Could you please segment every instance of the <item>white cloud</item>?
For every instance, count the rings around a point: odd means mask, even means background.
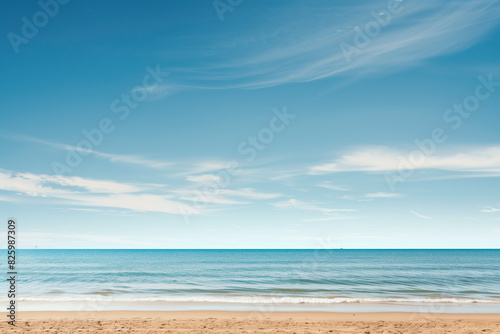
[[[249,203],[245,201],[233,200],[222,197],[215,196],[208,193],[199,192],[195,192],[191,195],[182,196],[180,199],[194,203],[201,203],[224,204],[229,205],[236,204],[247,204]]]
[[[69,150],[79,152],[83,155],[92,155],[96,157],[101,158],[113,163],[119,163],[139,166],[151,169],[175,171],[174,177],[183,177],[191,181],[196,182],[197,174],[212,173],[227,169],[235,169],[234,161],[167,161],[147,158],[139,155],[127,155],[101,152],[94,149],[90,150],[70,145],[63,144],[23,135],[8,135],[7,137],[18,141],[27,142],[32,142],[45,145],[52,148],[66,152]],[[59,163],[65,164],[64,158]],[[213,175],[214,178],[219,178],[221,176]],[[198,180],[202,183],[202,177]]]
[[[219,194],[230,196],[241,197],[252,199],[262,200],[267,199],[271,199],[281,197],[284,195],[277,193],[269,193],[259,192],[252,188],[242,188],[240,189],[233,190],[229,189],[221,189],[219,190]]]
[[[178,176],[186,176],[198,174],[208,173],[212,173],[216,172],[230,168],[229,162],[225,161],[199,161],[197,162],[190,162],[184,163],[184,167],[182,172],[177,173]]]
[[[378,192],[376,193],[370,193],[363,195],[359,196],[349,195],[344,195],[340,197],[341,199],[350,200],[361,202],[365,202],[372,201],[375,199],[382,198],[400,198],[405,196],[402,194],[396,193]]]
[[[340,212],[353,212],[358,210],[352,209],[347,209],[327,208],[321,207],[314,204],[302,201],[295,199],[290,199],[288,200],[275,203],[271,204],[274,206],[281,209],[295,209],[307,211],[312,211],[319,212],[326,215],[338,214]]]
[[[171,200],[164,196],[151,194],[123,194],[95,195],[71,194],[65,196],[65,198],[72,201],[75,205],[98,207],[106,207],[119,208],[137,211],[150,212],[156,212],[176,214],[196,214],[200,213],[198,209],[193,208],[192,206]]]
[[[493,146],[489,147],[471,147],[461,148],[458,153],[451,153],[439,156],[435,155],[427,156],[423,159],[416,160],[419,164],[404,163],[410,161],[410,157],[413,151],[405,152],[392,149],[385,147],[369,147],[356,150],[343,155],[332,162],[314,166],[309,169],[309,174],[313,175],[318,174],[354,171],[373,172],[379,173],[404,169],[437,169],[450,171],[471,172],[500,172],[500,146]]]
[[[199,183],[205,183],[203,184],[210,183],[215,183],[220,181],[221,180],[220,176],[209,174],[204,174],[200,175],[191,175],[186,177],[186,180],[189,181]]]
[[[94,149],[90,150],[70,145],[63,144],[27,136],[15,135],[17,136],[9,136],[10,138],[21,141],[33,142],[45,145],[59,150],[80,152],[82,156],[89,154],[102,158],[114,163],[122,163],[136,165],[149,168],[158,169],[165,169],[171,167],[176,164],[175,162],[154,160],[135,155],[129,155],[113,154],[101,152]],[[59,163],[65,164],[64,159]],[[82,137],[82,141],[86,139]]]
[[[139,192],[145,190],[145,187],[140,185],[135,185],[105,180],[97,180],[75,176],[68,177],[66,176],[55,176],[40,174],[19,173],[18,176],[24,178],[37,182],[48,184],[52,183],[58,185],[65,187],[75,187],[84,189],[92,193],[124,193]]]
[[[294,82],[305,82],[335,76],[349,74],[353,76],[377,71],[384,72],[414,66],[426,59],[456,52],[468,48],[496,26],[500,17],[500,3],[490,0],[477,0],[475,1],[405,1],[399,13],[393,15],[389,24],[385,27],[381,27],[380,33],[370,39],[368,45],[361,47],[354,43],[354,27],[358,26],[363,30],[366,23],[375,20],[370,15],[371,9],[386,10],[387,1],[371,3],[368,10],[365,4],[356,4],[344,6],[340,15],[336,6],[324,6],[297,9],[301,14],[292,18],[282,13],[291,23],[279,21],[280,15],[266,16],[261,17],[262,27],[267,26],[267,32],[257,34],[252,31],[252,36],[238,34],[238,39],[219,46],[211,44],[210,47],[222,50],[227,57],[219,64],[211,64],[210,69],[187,69],[188,78],[183,84],[187,87],[220,88],[260,88]],[[359,47],[359,52],[348,61],[340,49],[341,43],[348,43],[354,47]]]
[[[344,186],[340,186],[334,185],[328,182],[324,182],[316,186],[332,190],[339,191],[349,191],[352,190]]]
[[[138,165],[144,167],[156,169],[160,169],[161,170],[170,168],[176,164],[175,162],[163,161],[145,158],[145,157],[134,155],[124,155],[104,153],[95,151],[91,151],[91,153],[99,157],[107,159],[111,162],[125,163],[127,164]]]
[[[199,202],[219,204],[246,204],[249,202],[232,199],[230,198],[240,198],[258,200],[263,200],[281,197],[282,195],[278,193],[267,193],[259,192],[252,188],[230,189],[219,188],[218,186],[208,186],[206,187],[200,187],[199,189],[177,190],[175,192],[181,195],[182,199],[195,202]]]
[[[0,170],[0,190],[13,192],[19,195],[57,199],[60,204],[69,203],[76,205],[92,207],[100,207],[119,208],[138,211],[159,212],[178,214],[198,214],[199,210],[183,203],[170,200],[171,195],[165,194],[152,194],[146,192],[159,190],[157,186],[150,187],[146,185],[136,185],[105,180],[97,180],[78,177],[52,176],[41,174],[22,173]]]
[[[412,210],[409,211],[409,212],[418,217],[424,219],[431,219],[430,217],[420,214]]]
[[[156,84],[146,87],[143,86],[135,88],[136,92],[146,93],[146,100],[156,100],[162,98],[166,96],[175,94],[183,89],[181,86],[173,84]]]
[[[100,209],[88,208],[68,208],[68,210],[72,211],[76,211],[93,212],[100,212],[104,211]]]
[[[146,188],[141,185],[136,185],[105,180],[98,180],[73,176],[55,176],[43,174],[21,173],[17,173],[4,170],[0,170],[0,189],[4,190],[24,193],[33,196],[48,196],[56,194],[66,194],[72,192],[74,188],[81,188],[78,190],[93,193],[128,193],[144,191]],[[54,186],[59,186],[59,188],[54,188]]]
[[[375,200],[372,198],[367,198],[363,196],[362,196],[344,195],[339,197],[340,199],[356,201],[361,202],[367,202]]]
[[[500,209],[499,208],[489,207],[485,207],[485,208],[481,210],[481,212],[490,213],[496,212],[500,212]]]
[[[22,193],[31,196],[47,196],[59,194],[64,194],[69,192],[69,190],[59,189],[55,189],[49,186],[44,185],[43,176],[38,178],[38,180],[31,177],[25,177],[22,173],[18,174],[13,173],[6,171],[0,171],[0,189],[3,190]]]
[[[370,198],[397,198],[404,197],[404,195],[398,193],[394,193],[378,192],[379,193],[374,193],[366,194],[365,197]]]

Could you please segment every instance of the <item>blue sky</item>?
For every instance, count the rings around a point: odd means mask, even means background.
[[[43,1],[2,2],[1,43],[2,85],[0,136],[0,210],[4,220],[14,216],[19,222],[19,246],[27,248],[398,248],[499,248],[500,233],[500,111],[500,3],[496,1],[251,1],[182,1],[59,2]]]

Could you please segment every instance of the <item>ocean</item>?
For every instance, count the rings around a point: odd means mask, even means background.
[[[500,250],[337,250],[19,250],[17,261],[18,278],[17,299],[21,310],[110,310],[117,309],[183,310],[202,309],[239,310],[283,310],[362,311],[385,311],[464,312],[500,313]]]

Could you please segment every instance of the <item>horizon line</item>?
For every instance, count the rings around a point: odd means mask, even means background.
[[[308,250],[315,251],[338,250],[500,250],[500,248],[320,248],[322,249],[314,248],[19,248],[16,250],[229,250],[289,250]]]

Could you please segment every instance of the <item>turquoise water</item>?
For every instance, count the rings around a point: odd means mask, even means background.
[[[500,311],[500,250],[22,250],[19,255],[18,302],[27,305],[53,305],[50,307],[64,309],[65,305],[105,305],[109,309],[119,309],[131,304],[152,305],[156,308],[182,309],[196,304],[200,308],[216,305],[223,309],[240,308],[245,305],[302,306],[319,306],[325,309],[377,304],[390,305],[487,305]]]

